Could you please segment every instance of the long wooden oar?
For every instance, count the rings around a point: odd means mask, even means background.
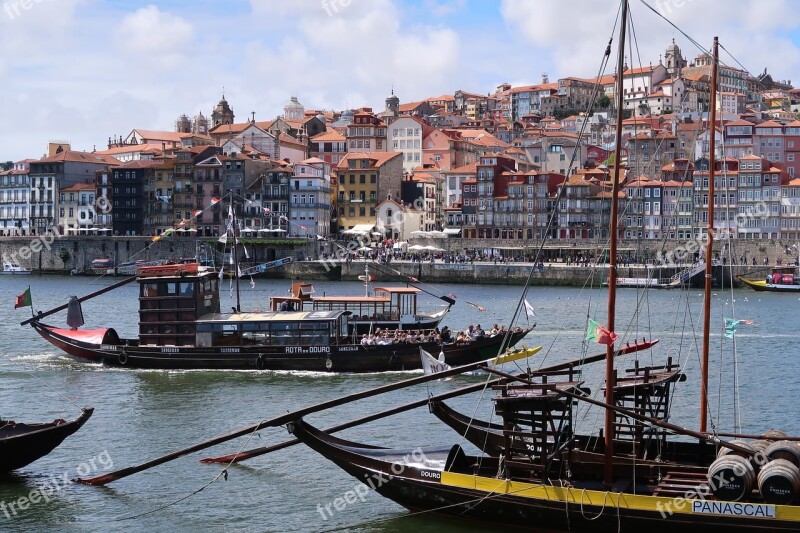
[[[563,389],[558,389],[558,392],[574,399],[586,402],[649,424],[666,429],[678,434],[689,436],[728,448],[739,453],[743,453],[745,457],[752,456],[754,452],[751,448],[742,446],[732,442],[724,441],[713,435],[692,430],[663,420],[640,414],[633,410],[614,405]],[[523,383],[535,385],[533,382],[492,368],[486,368],[486,371],[502,377],[508,380],[518,381]]]
[[[254,432],[264,428],[280,426],[309,414],[317,412],[362,399],[439,379],[457,375],[484,367],[491,361],[512,359],[516,354],[525,353],[533,354],[539,351],[541,347],[530,349],[523,349],[501,355],[494,359],[472,363],[433,374],[416,377],[337,398],[282,415],[205,441],[137,465],[92,478],[76,478],[75,482],[91,485],[103,485],[170,461],[186,455]]]
[[[137,276],[132,276],[121,281],[82,297],[78,299],[79,302],[83,302],[127,284],[137,279]],[[40,312],[35,316],[22,322],[21,325],[25,325],[68,308],[70,303],[68,303],[45,312]]]
[[[334,433],[383,418],[427,405],[431,401],[441,401],[479,391],[485,387],[495,385],[504,379],[495,379],[488,382],[463,387],[444,393],[406,404],[384,411],[376,413],[322,430],[327,433]],[[291,439],[277,444],[216,457],[201,458],[200,463],[237,463],[287,448],[300,443],[299,439]],[[537,370],[537,373],[553,372],[605,360],[605,353],[592,356],[554,365]],[[653,346],[659,341],[657,340],[625,347],[617,352],[617,356],[633,353]]]

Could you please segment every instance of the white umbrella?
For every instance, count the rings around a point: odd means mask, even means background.
[[[372,235],[375,236],[383,236],[383,234],[379,232],[372,232]]]
[[[415,230],[417,231],[412,231],[411,234],[413,236],[427,236],[428,234],[427,232],[419,230]]]
[[[408,249],[410,251],[421,251],[426,249],[426,247],[419,245],[411,245],[413,246],[409,246]]]
[[[367,251],[372,251],[372,248],[368,246],[364,246],[360,248],[358,248],[358,251],[364,252]]]

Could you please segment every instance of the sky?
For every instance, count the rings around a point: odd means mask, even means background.
[[[403,103],[462,90],[488,94],[504,81],[516,85],[539,83],[546,72],[551,82],[566,76],[590,77],[597,73],[618,12],[617,0],[169,0],[151,3],[128,0],[0,0],[0,68],[3,132],[0,136],[0,161],[42,157],[50,140],[66,140],[77,150],[105,149],[109,137],[128,135],[133,128],[173,130],[175,120],[181,113],[208,115],[224,93],[240,122],[246,120],[254,110],[257,121],[275,118],[292,95],[308,109],[342,109],[369,106],[379,112],[393,89]],[[755,74],[767,69],[778,80],[792,79],[800,86],[800,11],[793,0],[647,0],[655,9],[704,46],[710,47],[714,35],[720,36],[722,61],[735,67],[738,62]],[[690,61],[701,52],[684,36],[649,10],[640,0],[630,0],[636,41],[629,49],[628,60],[632,67],[657,62],[673,38]]]

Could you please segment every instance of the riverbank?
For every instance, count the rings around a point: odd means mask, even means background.
[[[212,237],[186,237],[163,239],[153,243],[149,237],[45,236],[36,237],[0,237],[0,254],[4,261],[16,262],[41,274],[65,274],[73,271],[92,274],[91,264],[94,259],[108,259],[117,264],[133,260],[156,261],[184,258],[215,258],[218,265],[223,261],[222,246]],[[242,241],[247,251],[246,265],[252,265],[290,257],[294,263],[266,271],[264,277],[283,279],[332,280],[357,280],[364,272],[364,261],[341,262],[309,260],[331,250],[332,242],[301,239],[246,239]],[[407,281],[411,277],[427,282],[440,283],[523,285],[534,267],[534,263],[514,261],[455,263],[438,259],[433,262],[393,261],[387,265],[375,265],[371,270],[377,281]],[[545,248],[543,268],[532,275],[530,284],[544,286],[582,286],[594,277],[596,284],[607,281],[607,267],[593,268],[574,264],[574,259],[582,253],[590,255],[587,248],[565,241],[556,249],[552,243]],[[749,264],[715,268],[714,278],[716,286],[727,285],[728,278],[743,275],[759,279],[768,273],[770,266],[779,261],[786,265],[794,260],[781,243],[762,241],[736,242],[737,261],[745,260]],[[619,267],[618,276],[625,278],[653,278],[665,282],[683,270],[685,266],[655,268],[637,263]],[[655,257],[655,245],[662,249],[672,249],[663,243],[640,242],[637,249],[629,243],[622,247],[627,257]],[[447,246],[453,254],[476,249],[473,242],[459,238],[448,240]],[[702,274],[694,274],[692,285],[702,284]],[[727,243],[719,244],[719,254]],[[752,265],[752,258],[757,258],[757,265]],[[505,250],[495,242],[498,250]]]
[[[536,286],[583,286],[588,283],[601,284],[607,282],[608,266],[591,267],[557,262],[544,264],[540,270],[532,263],[502,263],[486,262],[464,263],[393,261],[388,264],[358,261],[341,263],[341,280],[354,281],[365,275],[366,267],[377,282],[407,282],[412,278],[427,283],[447,283],[477,285],[481,284],[498,285],[524,285],[530,275],[530,284]],[[631,265],[618,267],[618,278],[652,278],[657,281],[666,282],[686,270],[690,266],[664,267],[657,268],[643,265]],[[301,261],[289,265],[282,274],[292,279],[305,280],[331,279],[331,264],[323,261]],[[758,279],[768,271],[769,267],[737,265],[732,267],[718,265],[713,268],[712,282],[715,287],[730,286],[731,276],[734,281],[734,286],[738,286],[737,275],[753,276]],[[690,277],[689,286],[698,287],[703,285],[704,274],[700,270]]]

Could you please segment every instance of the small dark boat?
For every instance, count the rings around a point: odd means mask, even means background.
[[[77,419],[70,421],[60,419],[47,423],[18,423],[6,420],[0,420],[0,472],[6,472],[21,468],[47,455],[57,447],[68,437],[81,428],[92,415],[94,408],[84,408],[81,414]]]

